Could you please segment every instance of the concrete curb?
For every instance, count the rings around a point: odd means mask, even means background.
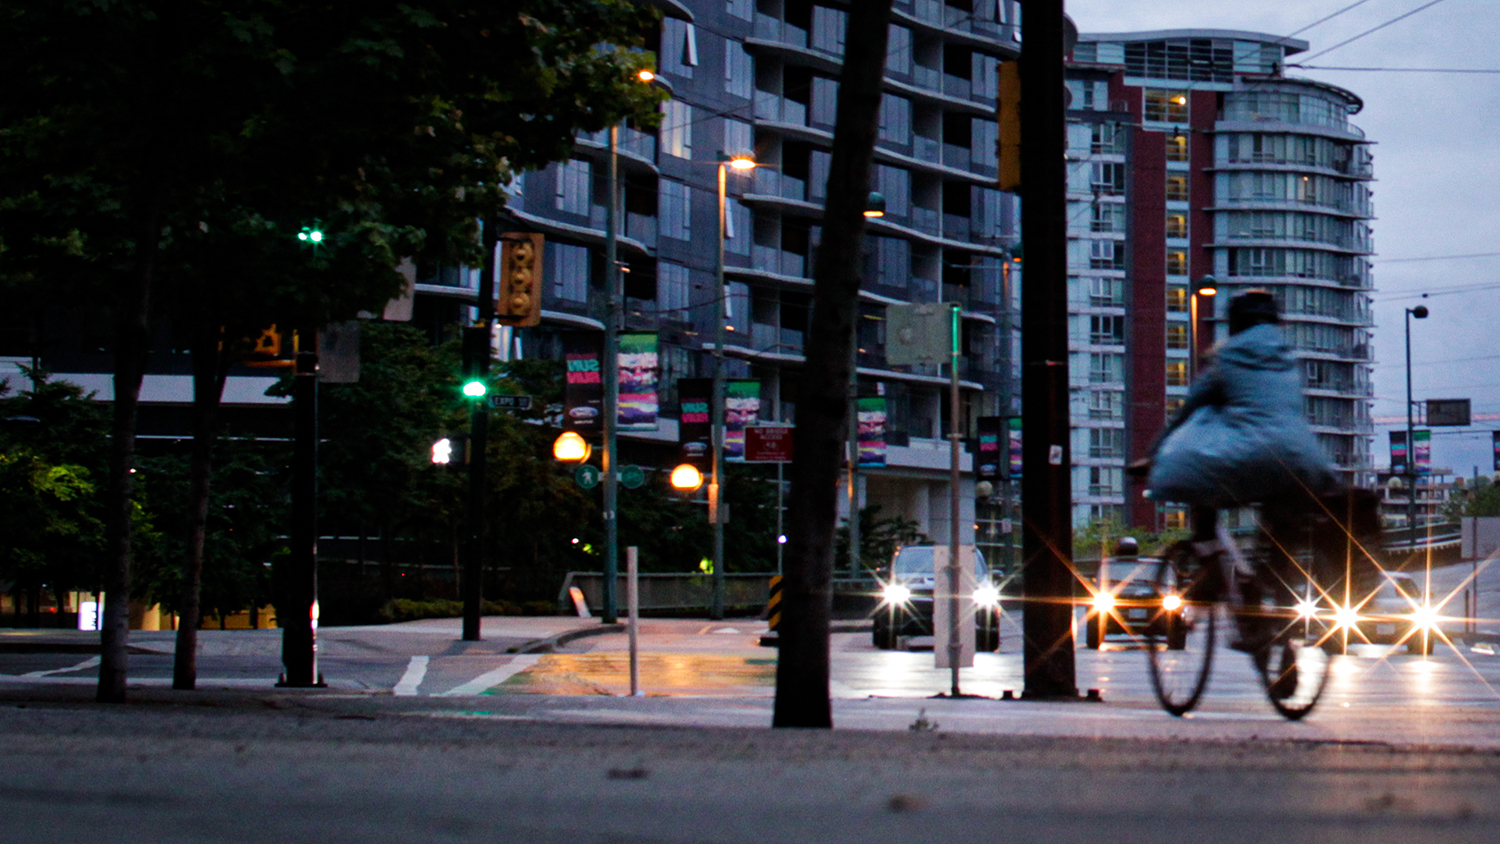
[[[627,628],[625,624],[602,624],[597,627],[575,629],[541,639],[531,641],[519,646],[508,648],[506,652],[518,654],[549,653],[555,652],[556,648],[578,639],[595,636],[626,632]]]

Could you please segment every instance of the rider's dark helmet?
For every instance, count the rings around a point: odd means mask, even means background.
[[[1280,323],[1279,311],[1274,298],[1267,290],[1255,289],[1240,293],[1231,300],[1228,313],[1229,333],[1233,335],[1257,325]]]

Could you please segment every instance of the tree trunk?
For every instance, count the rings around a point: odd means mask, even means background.
[[[860,281],[859,268],[874,146],[892,0],[869,0],[851,5],[847,26],[846,49],[841,76],[821,244],[817,248],[813,313],[805,351],[806,361],[798,391],[794,448],[783,586],[783,608],[773,724],[777,727],[832,727],[831,708],[828,691],[832,571],[841,455],[845,448],[851,361]]]
[[[139,395],[150,344],[150,301],[160,235],[162,187],[149,181],[137,236],[135,269],[119,288],[114,356],[114,378],[108,484],[105,490],[107,567],[104,577],[105,601],[101,624],[101,659],[96,699],[100,702],[124,702],[126,698],[127,654],[132,553],[132,478]]]
[[[217,420],[227,368],[228,357],[222,345],[223,331],[206,318],[196,329],[192,351],[194,394],[194,437],[190,461],[189,520],[180,602],[180,622],[177,630],[172,688],[180,690],[193,690],[196,686],[196,662],[197,634],[201,620],[201,591],[203,560],[212,473],[212,453],[217,434]]]

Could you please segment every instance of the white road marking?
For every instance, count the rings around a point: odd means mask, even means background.
[[[19,676],[24,677],[33,678],[46,677],[51,675],[83,670],[95,667],[100,664],[101,658],[96,655],[74,666],[49,670],[31,672]]]
[[[537,664],[543,656],[542,654],[515,656],[510,663],[482,674],[470,681],[435,696],[453,696],[476,695],[503,682],[513,676]]]
[[[429,660],[429,656],[412,656],[403,676],[393,689],[393,696],[416,696],[418,688],[425,676]]]

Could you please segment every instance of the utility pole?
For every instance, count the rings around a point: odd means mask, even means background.
[[[620,199],[618,167],[618,124],[609,126],[608,206],[606,210],[606,231],[605,278],[607,297],[602,366],[603,395],[603,452],[601,456],[603,511],[605,534],[602,592],[602,623],[613,624],[618,621],[618,477],[619,333],[623,294],[618,256],[619,203]]]
[[[482,393],[476,397],[471,397],[466,525],[466,547],[461,588],[463,604],[462,641],[481,641],[482,578],[483,574],[485,485],[487,470],[488,408]],[[494,219],[488,218],[483,222],[482,241],[482,263],[476,301],[476,322],[465,329],[463,340],[467,380],[486,383],[488,379],[493,319],[495,315],[495,272],[498,231]]]
[[[292,514],[290,537],[291,553],[284,564],[278,607],[283,636],[282,658],[284,671],[277,685],[284,687],[319,687],[325,685],[318,669],[316,639],[318,613],[317,590],[317,487],[318,431],[316,329],[297,332],[292,404],[295,421],[292,488]]]
[[[1026,42],[1020,61],[1021,111],[1022,233],[1028,280],[1022,291],[1022,400],[1028,424],[1023,433],[1023,467],[1024,697],[1035,699],[1069,699],[1077,696],[1072,625],[1074,577],[1071,568],[1072,553],[1067,308],[1064,42],[1065,22],[1062,0],[1033,0],[1026,5]]]

